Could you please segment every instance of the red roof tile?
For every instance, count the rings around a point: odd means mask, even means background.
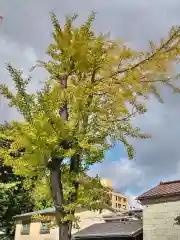
[[[160,184],[153,188],[147,191],[138,197],[137,196],[137,200],[140,200],[152,198],[161,197],[180,195],[180,180],[175,180],[177,181],[161,182],[160,183]]]

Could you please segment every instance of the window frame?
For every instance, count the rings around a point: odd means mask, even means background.
[[[43,224],[47,224],[46,225],[50,223],[50,221],[42,221],[41,224],[40,230],[40,234],[50,234],[50,227],[46,227],[48,228],[45,230],[42,229]]]
[[[30,220],[22,220],[22,226],[21,231],[21,235],[29,235],[30,233]],[[24,227],[26,224],[28,226],[28,230],[25,230]]]

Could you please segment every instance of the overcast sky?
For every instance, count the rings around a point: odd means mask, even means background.
[[[86,20],[88,14],[94,9],[98,14],[93,28],[97,31],[107,32],[110,31],[112,37],[119,38],[138,48],[145,48],[147,45],[147,41],[151,39],[157,41],[161,38],[167,36],[167,33],[171,26],[180,24],[180,0],[118,0],[68,0],[64,1],[60,0],[0,0],[0,15],[4,16],[3,22],[0,26],[0,82],[7,83],[12,83],[5,69],[5,62],[10,61],[17,67],[23,68],[25,72],[39,59],[44,58],[44,53],[47,46],[51,39],[51,25],[49,13],[54,10],[62,23],[64,22],[64,16],[68,14],[79,13],[78,24]],[[127,160],[126,154],[120,144],[108,154],[104,163],[91,170],[91,173],[99,173],[103,176],[113,179],[114,187],[128,194],[136,195],[162,180],[176,179],[180,178],[180,149],[179,145],[180,141],[180,96],[172,96],[169,90],[165,90],[163,93],[165,104],[162,105],[152,98],[149,102],[149,112],[143,117],[138,118],[134,121],[137,125],[141,126],[143,130],[150,132],[153,136],[151,140],[137,141],[132,141],[136,150],[136,158],[132,161]],[[19,117],[15,111],[8,109],[5,103],[1,100],[0,113],[0,121],[12,119]],[[38,72],[34,78],[33,83],[33,88],[37,87],[44,77],[44,73]]]

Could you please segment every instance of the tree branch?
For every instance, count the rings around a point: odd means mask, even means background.
[[[108,78],[111,78],[123,73],[134,70],[134,69],[139,67],[140,66],[144,64],[150,60],[151,60],[159,53],[164,49],[167,47],[177,34],[180,30],[180,28],[178,28],[166,42],[165,40],[165,43],[160,46],[156,51],[157,52],[154,52],[148,57],[135,64],[131,66],[117,71],[111,74]],[[104,80],[104,77],[103,77],[98,80],[100,81]],[[168,53],[168,50],[167,51]]]
[[[140,66],[141,65],[142,65],[150,60],[151,60],[159,53],[165,48],[166,48],[173,39],[177,34],[180,30],[180,28],[178,28],[170,38],[156,50],[157,51],[153,53],[148,57],[130,67],[117,71],[115,74],[123,73],[129,71],[131,71],[136,68]]]

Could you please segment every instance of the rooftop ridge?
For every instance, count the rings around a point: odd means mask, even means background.
[[[165,182],[161,181],[160,184],[161,185],[171,184],[176,183],[180,183],[180,180],[175,180],[171,181],[167,181]]]
[[[170,181],[162,182],[162,181],[155,187],[150,189],[136,198],[137,200],[150,199],[161,197],[176,196],[180,196],[180,180],[172,180],[174,181]]]

